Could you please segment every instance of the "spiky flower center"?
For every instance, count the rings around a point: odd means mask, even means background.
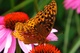
[[[14,30],[15,24],[18,22],[22,22],[23,23],[29,19],[28,15],[22,12],[13,12],[11,13],[10,13],[4,16],[4,21],[6,28],[8,28],[12,30]]]
[[[32,49],[30,53],[61,53],[59,49],[58,51],[58,47],[57,49],[54,45],[46,44],[42,44]]]

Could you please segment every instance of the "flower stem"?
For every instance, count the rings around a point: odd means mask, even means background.
[[[38,5],[37,0],[34,0],[34,6],[37,13],[38,11]]]
[[[19,10],[21,8],[22,8],[32,2],[34,1],[32,0],[26,0],[24,1],[18,5],[13,8],[9,10],[3,14],[1,15],[4,15],[11,12]]]
[[[77,29],[77,31],[80,38],[80,22],[79,19],[80,21],[79,16],[77,13],[75,16],[76,23]]]
[[[80,21],[79,16],[78,14],[75,14],[75,18],[77,29],[78,35],[79,35],[78,39],[72,48],[69,52],[70,53],[75,53],[76,51],[80,46],[80,26],[79,22],[80,24],[79,19]]]
[[[79,37],[75,44],[69,52],[70,53],[75,53],[76,51],[80,46],[80,39]]]
[[[16,47],[16,53],[21,53],[21,50],[19,46],[18,41],[17,42],[17,47],[16,45],[17,49]]]
[[[67,20],[67,21],[64,34],[64,44],[63,49],[63,53],[67,53],[68,41],[69,32],[71,20],[73,12],[73,10],[70,10],[69,13]]]
[[[13,8],[15,4],[14,5],[14,0],[10,0],[11,6],[11,8]]]

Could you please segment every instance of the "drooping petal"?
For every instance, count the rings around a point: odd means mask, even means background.
[[[16,47],[16,40],[13,36],[12,38],[12,42],[10,48],[8,49],[8,53],[15,53]]]
[[[32,45],[30,43],[29,45],[25,44],[21,41],[18,40],[19,44],[21,48],[24,52],[25,53],[31,52],[29,51],[32,49]]]
[[[47,36],[47,38],[46,39],[50,41],[58,41],[58,38],[55,34],[51,33]]]
[[[77,8],[77,13],[80,13],[80,7]],[[79,4],[79,6],[80,6],[80,5]]]
[[[10,48],[12,40],[11,32],[7,35],[6,42],[4,52],[4,53],[8,53],[8,49]]]
[[[0,39],[4,36],[5,37],[7,35],[3,35],[7,32],[7,29],[3,28],[4,29],[0,30]]]
[[[4,20],[3,22],[4,17],[2,16],[0,16],[0,25],[4,24]]]
[[[5,46],[6,42],[6,38],[10,31],[8,29],[7,31],[3,33],[6,33],[1,35],[3,35],[0,39],[0,53],[2,51]],[[2,32],[3,32],[3,31],[2,30]]]
[[[6,39],[4,39],[4,40],[0,42],[0,52],[4,49],[6,41]]]
[[[55,29],[52,29],[50,33],[57,32],[59,31]]]

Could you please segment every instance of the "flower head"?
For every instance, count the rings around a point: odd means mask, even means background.
[[[80,0],[64,0],[64,6],[66,9],[70,9],[70,8],[74,10],[75,8],[77,11],[77,13],[80,13]]]
[[[22,12],[14,12],[9,14],[8,14],[3,17],[4,16],[0,16],[0,52],[4,49],[3,53],[15,53],[16,47],[16,38],[13,37],[12,34],[11,34],[14,29],[15,24],[18,22],[24,22],[28,20],[30,18],[27,16],[28,15]],[[31,44],[27,45],[26,43],[26,45],[22,42],[18,40],[19,44],[21,48],[24,52],[24,53],[28,53],[32,48],[32,45]],[[30,47],[29,49],[27,48]]]
[[[61,53],[59,49],[58,51],[58,47],[57,49],[54,45],[46,44],[43,44],[39,45],[33,48],[30,52],[31,53]]]

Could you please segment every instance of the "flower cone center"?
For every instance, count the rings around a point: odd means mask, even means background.
[[[12,30],[14,30],[16,22],[17,23],[18,22],[22,22],[23,23],[29,19],[28,15],[22,12],[12,12],[14,13],[10,13],[4,16],[4,21],[6,28],[8,28]]]
[[[46,44],[42,44],[40,45],[39,45],[33,48],[30,53],[61,53],[59,49],[58,51],[58,47],[57,49],[54,45]]]

